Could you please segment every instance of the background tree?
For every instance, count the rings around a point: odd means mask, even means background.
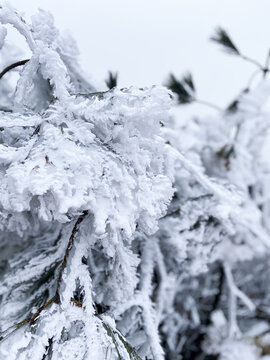
[[[252,63],[258,68],[252,75],[242,93],[223,110],[218,109],[217,116],[197,117],[186,119],[179,116],[173,120],[172,129],[164,129],[169,143],[180,151],[208,176],[240,196],[240,212],[230,209],[225,218],[223,201],[221,218],[219,211],[220,207],[213,204],[213,191],[194,197],[194,191],[198,184],[189,180],[185,186],[179,182],[179,195],[174,199],[172,204],[178,202],[178,212],[171,212],[180,231],[177,238],[184,238],[190,249],[185,259],[178,299],[172,319],[179,318],[178,333],[173,343],[168,343],[171,358],[178,358],[181,354],[184,359],[260,359],[269,352],[267,336],[269,329],[269,310],[267,305],[269,297],[269,264],[268,260],[269,244],[268,210],[269,136],[269,125],[267,111],[267,103],[269,95],[269,83],[266,77],[268,73],[268,55],[265,67],[248,57],[241,54],[224,29],[218,29],[212,39],[224,47],[227,52]],[[176,94],[179,105],[198,102],[194,82],[190,73],[178,80],[172,74],[167,84]],[[190,187],[190,208],[186,210],[187,202],[182,199]],[[166,224],[166,238],[175,239],[176,235]],[[191,218],[192,222],[183,232],[180,227],[187,222]],[[202,274],[203,258],[208,266]],[[254,86],[254,79],[261,76],[261,81]],[[199,272],[197,276],[191,276],[195,269]],[[187,272],[186,265],[192,264]],[[213,107],[211,103],[200,102]],[[199,265],[194,268],[194,261]],[[196,212],[195,218],[190,216]]]

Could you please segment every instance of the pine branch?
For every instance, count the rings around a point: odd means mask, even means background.
[[[227,282],[230,292],[234,294],[235,296],[236,297],[240,299],[250,311],[256,311],[256,307],[254,303],[243,291],[239,289],[235,283],[230,265],[227,265],[229,264],[225,262],[223,265],[224,271],[224,273],[226,277]]]
[[[239,56],[240,57],[244,60],[255,65],[256,66],[265,74],[269,71],[269,69],[260,64],[258,61],[243,54],[242,54],[236,46],[231,39],[229,35],[223,28],[219,27],[218,27],[215,32],[213,36],[209,39],[217,43],[222,46],[225,51],[226,52],[231,55]]]
[[[187,72],[188,73],[184,74],[183,79],[184,84],[185,84],[191,89],[194,94],[195,92],[195,88],[193,80],[191,73]]]
[[[106,84],[109,89],[112,89],[117,86],[118,72],[114,73],[110,71],[109,72],[108,77],[105,81]]]
[[[199,99],[196,99],[195,102],[202,105],[205,105],[214,109],[218,111],[222,111],[224,110],[220,107],[207,101]]]
[[[55,294],[56,302],[59,302],[60,304],[60,297],[59,293],[60,287],[62,281],[63,273],[66,267],[68,258],[70,253],[71,248],[72,249],[76,233],[78,232],[78,229],[80,224],[88,213],[88,211],[84,211],[82,215],[79,217],[74,226],[70,237],[69,240],[68,245],[66,249],[65,255],[58,275],[56,292]]]
[[[14,329],[12,332],[24,325],[27,324],[33,325],[40,314],[44,310],[48,307],[53,303],[60,304],[60,297],[59,292],[63,274],[64,270],[66,267],[68,258],[71,250],[74,243],[75,236],[78,230],[80,224],[84,218],[88,213],[87,211],[84,211],[82,215],[78,218],[72,230],[71,236],[70,236],[63,260],[60,269],[57,280],[57,286],[55,294],[52,298],[47,301],[40,307],[38,309],[31,318],[27,318],[19,323],[14,325],[7,329],[4,333],[8,332],[9,330]],[[69,300],[78,307],[82,307],[82,303],[79,302],[72,298]],[[2,334],[0,334],[0,341],[6,337]]]
[[[27,318],[20,322],[11,326],[8,328],[2,333],[0,333],[0,342],[5,339],[9,336],[15,331],[21,327],[28,324],[33,325],[36,319],[40,314],[43,310],[50,306],[52,303],[56,303],[56,301],[55,296],[49,300],[38,309],[35,314],[31,317]],[[78,307],[82,308],[83,304],[73,298],[71,298],[70,301],[71,302]]]
[[[30,325],[33,325],[35,321],[43,310],[45,309],[53,303],[60,304],[61,302],[59,293],[63,275],[63,273],[66,267],[68,258],[71,250],[73,246],[76,233],[78,232],[78,229],[80,224],[88,213],[87,211],[84,211],[82,215],[78,218],[72,230],[71,236],[70,236],[63,260],[60,269],[57,280],[57,285],[55,295],[39,308],[35,313],[30,320]],[[73,299],[70,300],[78,306],[81,306]]]
[[[71,302],[77,306],[78,307],[82,308],[83,304],[83,303],[73,298],[71,298],[70,301]]]
[[[227,113],[231,113],[231,114],[236,112],[238,110],[239,100],[237,99],[233,101],[227,106],[226,111]]]
[[[9,71],[17,67],[25,65],[30,59],[24,59],[26,60],[22,60],[14,63],[6,67],[0,74],[0,79]]]
[[[30,320],[30,325],[33,325],[36,319],[40,314],[42,311],[48,307],[53,303],[57,302],[57,299],[55,295],[54,297],[50,299],[39,308],[35,313]]]
[[[179,103],[182,104],[186,104],[191,103],[196,100],[195,99],[195,90],[194,83],[192,77],[190,73],[186,73],[182,78],[183,79],[177,80],[176,77],[172,74],[170,74],[170,77],[166,85],[172,91],[177,94]]]
[[[109,90],[103,91],[94,92],[90,93],[72,93],[69,95],[74,96],[80,96],[88,98],[92,98],[92,97],[96,96],[101,99],[103,98],[105,94],[110,92],[111,90],[110,88]]]
[[[125,340],[119,331],[115,330],[112,328],[106,323],[105,323],[100,315],[96,314],[95,316],[97,316],[102,322],[102,324],[107,333],[108,336],[111,337],[116,348],[116,352],[117,350],[119,360],[124,360],[120,353],[118,349],[118,344],[116,336],[121,341],[129,355],[130,360],[142,360],[138,355],[131,345]]]
[[[270,56],[270,51],[269,49],[266,59],[265,65],[265,69],[264,78],[266,75],[268,71],[269,73],[270,68],[269,70]]]
[[[48,340],[48,344],[45,348],[45,352],[42,358],[42,360],[45,360],[49,354],[52,348],[53,342],[53,338],[49,338]]]
[[[1,333],[0,334],[0,342],[5,339],[13,333],[18,329],[23,326],[29,323],[30,322],[30,318],[27,318],[22,321],[18,323],[11,326]]]
[[[258,61],[251,58],[247,56],[240,54],[240,57],[244,60],[253,64],[259,68],[263,73],[267,73],[269,70],[270,69],[265,69]]]
[[[179,103],[182,104],[189,104],[193,102],[195,102],[199,104],[205,105],[219,111],[222,111],[222,109],[214,104],[211,103],[203,100],[198,99],[196,96],[196,91],[193,79],[191,73],[187,72],[187,73],[183,75],[183,76],[179,81],[172,73],[166,85],[166,86],[176,94],[177,94]]]
[[[223,28],[219,27],[218,27],[215,32],[215,33],[210,39],[215,42],[223,46],[225,51],[232,55],[235,55],[240,56],[240,53],[238,49],[232,41],[230,37],[226,31]]]
[[[1,113],[2,112],[11,113],[13,112],[13,110],[6,108],[0,108]]]
[[[212,306],[211,312],[209,312],[209,313],[206,320],[206,325],[209,326],[211,322],[211,314],[215,311],[217,310],[222,294],[223,287],[224,283],[224,270],[222,264],[218,264],[217,272],[219,273],[219,277],[218,282],[217,292],[214,298],[214,300]]]

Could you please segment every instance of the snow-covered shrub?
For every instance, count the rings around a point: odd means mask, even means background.
[[[1,216],[1,320],[2,338],[0,350],[0,358],[19,359],[42,359],[46,356],[53,359],[114,359],[139,359],[137,355],[115,326],[114,311],[126,300],[133,297],[138,284],[137,269],[140,259],[133,247],[134,234],[136,230],[148,237],[157,230],[157,220],[166,213],[167,206],[173,194],[173,153],[160,135],[160,128],[167,120],[172,96],[166,88],[156,87],[141,90],[135,88],[96,92],[94,86],[83,77],[75,55],[73,40],[62,37],[54,26],[52,17],[41,10],[28,25],[18,13],[8,5],[1,5],[0,17],[2,24],[12,24],[25,38],[31,51],[31,57],[24,62],[13,91],[9,79],[10,72],[2,73],[1,81],[4,85],[0,124],[1,130],[0,156],[1,160],[0,210]],[[152,332],[155,327],[152,313],[148,314]],[[155,346],[160,347],[157,333]],[[2,51],[8,50],[3,42]],[[149,299],[148,313],[152,310]],[[5,35],[5,28],[1,28],[1,34]]]
[[[269,142],[268,115],[259,108],[267,97],[269,86],[266,81],[253,91],[243,94],[237,101],[234,113],[220,112],[218,116],[185,120],[171,115],[170,109],[177,102],[171,91],[163,87],[117,89],[112,73],[107,85],[111,89],[97,85],[83,73],[79,65],[76,45],[72,39],[59,33],[50,14],[41,10],[29,23],[8,4],[0,6],[0,46],[2,71],[0,75],[0,214],[0,359],[19,360],[94,359],[155,360],[194,359],[211,354],[217,358],[235,360],[245,352],[253,359],[260,358],[260,347],[248,333],[257,322],[259,311],[265,316],[266,312],[260,301],[268,296],[260,296],[261,284],[256,285],[258,297],[252,300],[238,285],[243,274],[249,275],[252,281],[264,271],[256,265],[266,262],[270,242],[268,221],[269,207],[267,146]],[[10,24],[24,37],[29,47],[30,57],[22,60],[6,38]],[[195,101],[195,91],[191,77],[185,77],[185,85],[171,88],[181,93],[182,103]],[[237,312],[237,299],[246,307]],[[223,290],[224,277],[229,287]],[[251,313],[254,321],[247,323]],[[236,46],[233,52],[241,56]]]

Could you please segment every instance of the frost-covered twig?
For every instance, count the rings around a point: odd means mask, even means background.
[[[152,243],[158,239],[152,238],[150,239],[145,239],[145,244],[144,242],[143,249],[142,260],[140,266],[140,285],[139,290],[136,294],[135,297],[122,304],[120,308],[115,313],[116,316],[118,316],[134,306],[137,306],[141,308],[144,327],[148,340],[154,359],[159,360],[163,360],[163,350],[160,344],[160,340],[158,334],[158,323],[156,318],[157,316],[155,307],[151,300],[151,296],[153,291],[152,280],[155,263],[155,250],[156,244]]]
[[[55,295],[39,308],[31,318],[30,323],[32,326],[42,311],[52,304],[53,303],[57,303],[57,304],[61,303],[60,294],[61,293],[59,293],[63,275],[64,270],[65,270],[70,252],[73,246],[74,241],[76,233],[78,232],[78,228],[80,224],[88,213],[86,210],[82,215],[81,214],[75,223],[75,224],[72,230],[72,232],[67,245],[63,261],[62,262],[59,272],[57,280],[57,283]],[[71,301],[76,304],[75,305],[79,306],[76,301]]]
[[[236,285],[234,281],[232,273],[231,268],[228,263],[224,262],[223,267],[224,265],[224,270],[226,277],[229,289],[229,294],[230,292],[229,299],[229,336],[233,336],[239,332],[238,326],[237,323],[237,298],[241,299],[242,301],[247,307],[250,311],[254,311],[256,310],[256,306],[255,305],[248,296],[239,289]]]
[[[62,280],[64,270],[65,270],[67,263],[68,258],[74,242],[75,236],[78,231],[79,226],[81,222],[82,222],[84,218],[88,213],[88,211],[84,211],[82,215],[80,215],[75,224],[72,230],[71,236],[70,236],[66,250],[63,261],[61,265],[57,280],[57,284],[55,296],[57,300],[55,301],[60,302],[61,302],[60,296],[59,292]]]
[[[242,300],[242,301],[247,307],[250,311],[255,311],[256,307],[255,305],[249,297],[242,291],[237,287],[234,281],[232,273],[231,268],[228,263],[225,262],[224,265],[224,270],[228,284],[230,291],[232,291],[238,298]]]
[[[148,337],[150,346],[155,360],[163,360],[163,350],[160,344],[160,340],[158,336],[158,331],[156,322],[154,318],[155,315],[152,303],[150,297],[152,293],[152,279],[154,267],[154,258],[155,254],[153,241],[156,239],[149,240],[151,239],[146,239],[143,251],[141,266],[141,277],[139,298],[141,298],[141,302],[140,305],[142,309],[142,314],[144,321],[144,325],[146,333]]]

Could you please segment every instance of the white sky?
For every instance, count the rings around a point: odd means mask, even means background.
[[[81,65],[97,80],[103,80],[107,75],[108,70],[119,71],[119,86],[126,86],[132,85],[143,86],[162,83],[170,72],[180,75],[187,70],[192,71],[200,98],[213,102],[219,105],[224,105],[245,86],[254,67],[220,51],[219,47],[208,40],[216,26],[220,25],[228,30],[237,46],[245,53],[263,62],[270,47],[270,0],[11,0],[12,5],[29,16],[33,14],[38,7],[49,10],[53,13],[57,27],[63,30],[69,29],[77,41],[81,54]]]

